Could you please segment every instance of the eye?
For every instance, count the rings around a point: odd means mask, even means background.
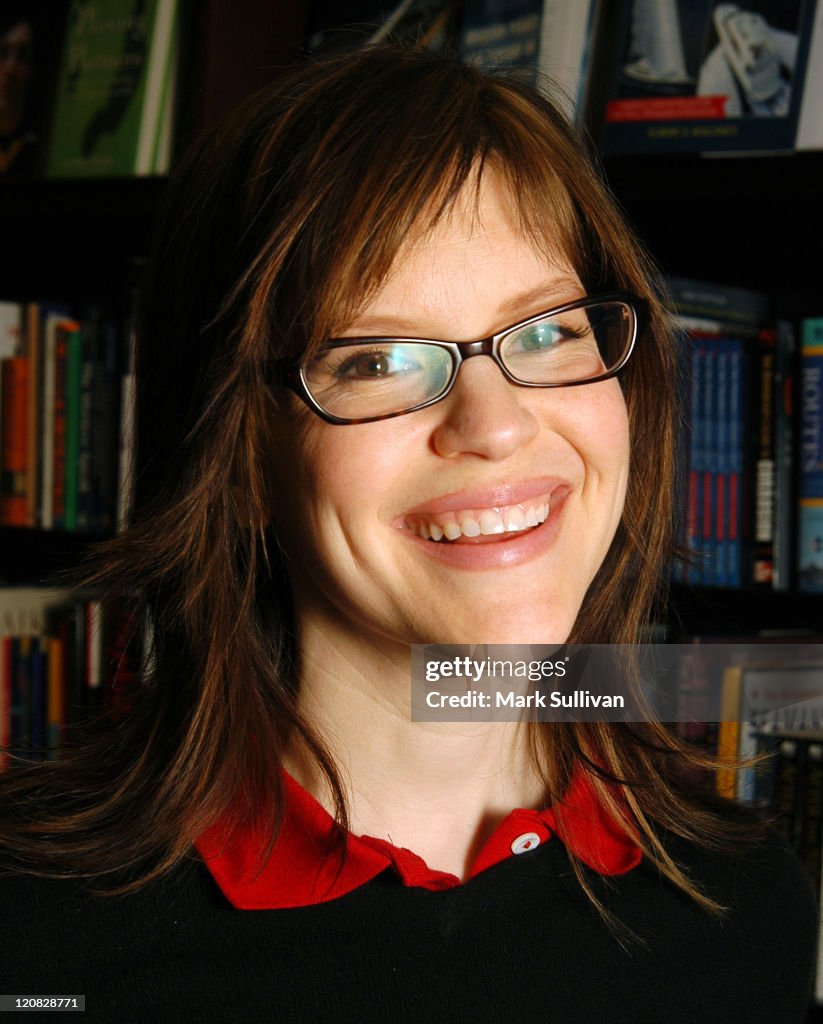
[[[384,378],[394,374],[419,370],[419,363],[406,351],[397,347],[389,349],[370,349],[357,351],[344,358],[334,370],[334,375],[338,378],[360,379],[364,380]]]
[[[557,323],[535,323],[517,332],[516,341],[519,348],[523,351],[544,351],[556,345],[561,339]]]

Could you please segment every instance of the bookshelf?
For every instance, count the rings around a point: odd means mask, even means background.
[[[823,176],[823,152],[761,157],[705,158],[696,155],[612,157],[603,162],[604,172],[619,203],[665,273],[758,288],[776,295],[779,312],[789,316],[823,311],[816,260],[809,256],[809,244],[823,232],[823,201],[818,184]],[[0,278],[5,296],[26,298],[36,294],[85,302],[103,295],[123,297],[133,260],[145,253],[152,224],[165,186],[162,177],[89,180],[0,182],[0,213],[7,242],[0,252]],[[182,0],[181,84],[176,145],[178,155],[195,132],[210,124],[299,55],[313,9],[308,0],[298,3],[265,3],[261,0]],[[672,616],[678,636],[716,626],[718,617],[732,629],[810,627],[823,629],[823,597],[757,590],[719,591],[675,587]],[[70,566],[83,549],[82,537],[7,528],[0,530],[0,581],[8,583],[39,581]]]
[[[823,311],[818,265],[812,254],[815,239],[823,236],[823,152],[766,157],[706,158],[688,155],[609,158],[603,168],[616,197],[665,273],[763,289],[776,295],[779,311],[788,315]],[[24,298],[35,293],[85,302],[103,294],[123,296],[134,259],[144,254],[164,188],[163,178],[109,180],[0,182],[0,214],[6,243],[0,251],[0,277],[5,295]],[[183,4],[182,86],[176,146],[179,154],[195,132],[211,124],[298,55],[309,18],[310,1],[224,0],[187,0]],[[675,586],[669,615],[674,639],[704,632],[744,633],[763,628],[823,630],[823,595],[778,594],[767,590],[719,590]],[[0,586],[44,584],[80,563],[91,534],[0,527]]]

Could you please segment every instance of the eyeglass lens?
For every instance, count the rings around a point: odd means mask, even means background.
[[[334,417],[360,419],[389,415],[428,403],[446,391],[459,364],[455,351],[438,343],[407,340],[382,339],[323,349],[304,369],[304,378],[311,395],[321,408]],[[526,384],[568,384],[586,381],[611,371],[623,362],[634,338],[634,314],[631,306],[622,301],[609,301],[556,313],[504,332],[499,341],[498,359],[513,379]]]

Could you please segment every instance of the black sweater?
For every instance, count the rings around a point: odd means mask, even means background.
[[[612,880],[586,873],[606,907],[637,936],[630,940],[611,931],[574,879],[563,845],[553,841],[487,870],[463,885],[440,893],[406,887],[389,871],[339,900],[300,909],[240,911],[228,903],[202,862],[194,858],[136,894],[125,897],[91,897],[77,883],[13,876],[0,878],[0,903],[4,923],[0,971],[0,995],[86,995],[87,1020],[111,1022],[351,1022],[556,1022],[560,1024],[793,1024],[804,1020],[812,981],[817,922],[811,891],[796,860],[771,838],[741,856],[707,855],[679,845],[672,850],[708,891],[731,908],[723,919],[709,915],[646,864]]]

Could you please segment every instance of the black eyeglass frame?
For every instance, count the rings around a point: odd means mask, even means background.
[[[448,350],[452,357],[453,371],[445,389],[434,397],[407,409],[375,416],[356,418],[338,417],[326,411],[313,397],[304,377],[304,357],[278,360],[273,363],[273,382],[292,391],[315,413],[328,423],[339,425],[351,425],[378,421],[405,415],[433,405],[445,399],[454,386],[461,364],[471,357],[483,355],[490,356],[508,381],[518,386],[532,388],[559,388],[589,385],[613,378],[625,367],[633,351],[638,337],[644,325],[647,309],[647,301],[629,292],[611,292],[592,296],[587,296],[542,312],[486,338],[474,341],[452,342],[426,338],[391,336],[364,336],[333,339],[324,344],[323,349],[329,349],[368,344],[411,343],[432,345]],[[547,317],[610,302],[618,302],[630,307],[634,320],[632,336],[620,363],[606,372],[583,380],[552,383],[538,383],[519,380],[506,368],[499,355],[499,347],[509,335]]]

